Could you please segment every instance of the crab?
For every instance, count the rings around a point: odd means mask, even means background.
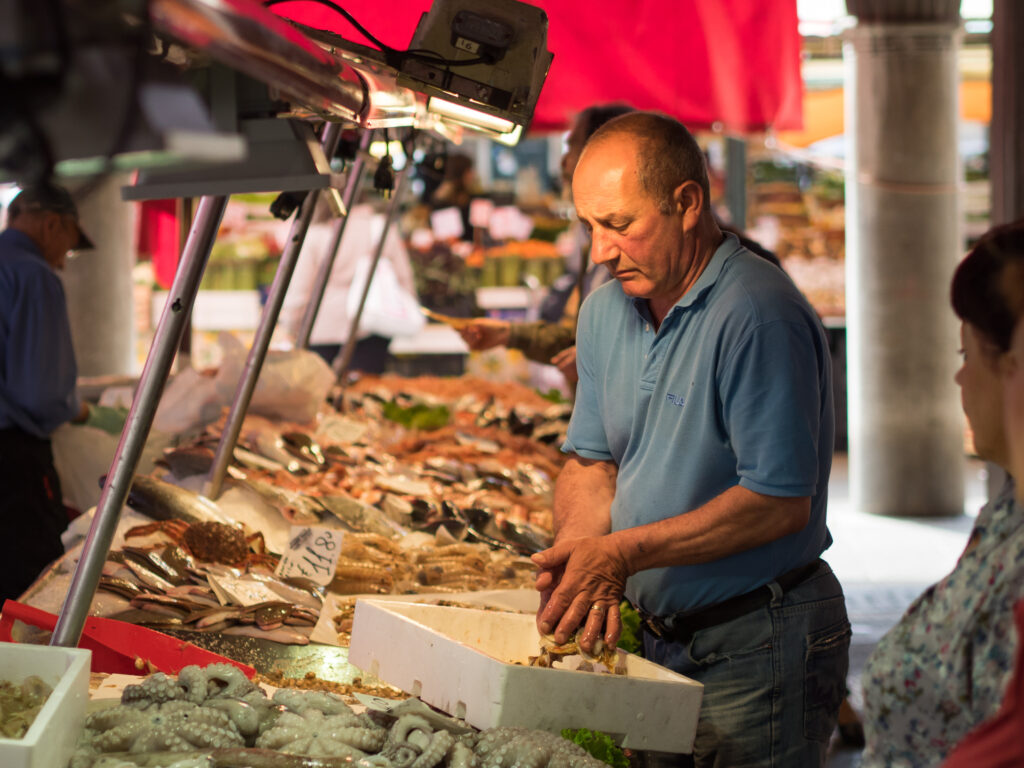
[[[131,528],[125,534],[125,538],[147,535],[158,532],[162,533],[184,549],[197,560],[222,563],[234,567],[265,566],[272,570],[276,568],[279,558],[268,552],[262,532],[246,535],[241,529],[214,521],[204,521],[191,523],[178,519],[169,519]]]

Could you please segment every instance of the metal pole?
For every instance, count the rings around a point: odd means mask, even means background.
[[[224,480],[241,429],[242,423],[252,397],[289,284],[321,190],[310,190],[297,213],[289,234],[288,242],[282,255],[248,356],[225,425],[204,490],[204,495],[212,499],[219,498]],[[327,123],[320,141],[328,158],[332,157],[341,133],[341,123]]]
[[[372,279],[382,254],[388,233],[396,218],[399,210],[411,161],[406,164],[396,176],[394,192],[387,213],[383,228],[369,270],[366,282],[364,286],[356,314],[352,320],[348,338],[342,351],[333,363],[333,367],[336,375],[336,383],[342,382],[344,375],[347,370],[354,352],[361,318],[367,298]],[[339,397],[338,402],[343,402],[343,398]]]
[[[78,644],[121,511],[130,491],[131,483],[152,423],[212,246],[228,200],[224,195],[202,199],[147,359],[89,531],[51,640],[51,645],[73,647]]]
[[[350,211],[357,201],[365,163],[365,154],[369,148],[373,130],[363,130],[356,158],[349,172],[343,196],[345,211],[334,223],[331,239],[313,285],[313,292],[303,314],[297,334],[296,346],[300,348],[308,348],[311,334],[340,245],[348,220]]]

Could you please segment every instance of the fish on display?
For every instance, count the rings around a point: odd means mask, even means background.
[[[355,531],[379,534],[391,539],[399,538],[408,532],[405,528],[394,521],[378,508],[353,498],[339,495],[327,495],[318,499],[325,509],[332,514],[345,525]]]
[[[167,467],[176,478],[181,479],[197,475],[207,475],[214,464],[214,451],[206,446],[194,445],[179,448],[167,449],[156,464]]]
[[[207,498],[162,480],[149,476],[136,474],[133,478],[127,501],[129,507],[155,520],[179,519],[191,523],[209,521],[219,522],[231,525],[235,524],[223,514],[214,502]],[[101,485],[105,480],[105,476],[101,481]]]
[[[300,460],[322,467],[327,463],[324,452],[316,441],[306,433],[294,431],[281,434],[284,449]]]

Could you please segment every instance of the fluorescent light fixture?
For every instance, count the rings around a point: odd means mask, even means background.
[[[520,140],[523,130],[523,126],[495,115],[435,97],[428,99],[427,112],[439,119],[442,124],[448,123],[468,128],[481,133],[502,144],[514,147]]]
[[[428,102],[428,111],[472,128],[483,129],[497,133],[510,133],[516,128],[516,124],[509,120],[459,104],[434,97],[431,97]]]

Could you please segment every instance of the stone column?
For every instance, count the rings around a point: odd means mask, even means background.
[[[958,94],[959,3],[949,3],[957,17],[926,21],[887,17],[886,12],[921,3],[848,2],[849,9],[869,5],[843,43],[846,66],[846,235],[849,413],[849,456],[851,499],[859,510],[902,516],[950,516],[964,513],[963,418],[954,374],[957,369],[958,324],[948,300],[951,275],[963,252],[959,193],[962,171],[957,148]]]
[[[132,271],[136,261],[136,204],[121,200],[121,186],[129,182],[125,175],[113,174],[89,189],[80,188],[76,194],[82,226],[96,245],[96,250],[83,252],[69,260],[63,274],[79,376],[128,375],[136,372],[135,349],[136,341]]]

